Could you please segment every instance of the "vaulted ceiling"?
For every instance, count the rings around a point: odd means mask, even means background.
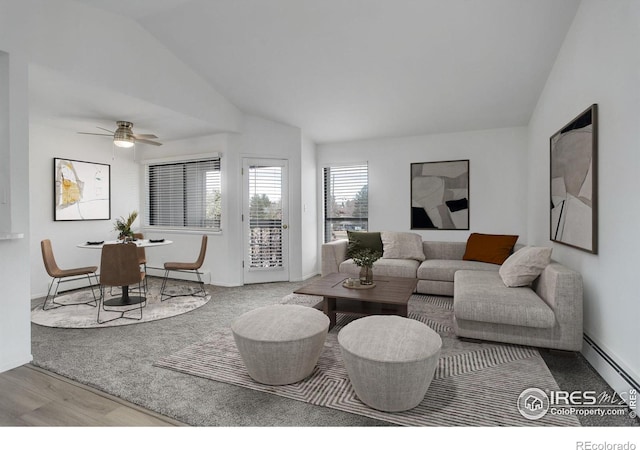
[[[309,137],[319,143],[383,137],[413,135],[527,125],[562,43],[579,5],[579,0],[138,0],[77,0],[87,5],[132,18],[242,111],[302,128]]]

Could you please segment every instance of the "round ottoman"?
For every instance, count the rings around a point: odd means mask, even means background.
[[[397,316],[376,315],[362,318],[349,323],[337,334],[348,376],[359,399],[367,405],[378,410],[390,412],[404,411],[416,407],[423,399],[432,380],[438,360],[442,344],[440,336],[426,325],[418,321]]]
[[[321,312],[313,308],[297,305],[271,305],[247,312],[235,320],[231,327],[237,348],[249,374],[255,381],[270,385],[283,385],[298,382],[311,374],[322,351],[329,326],[329,318]]]

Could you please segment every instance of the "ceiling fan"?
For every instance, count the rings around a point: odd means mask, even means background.
[[[127,148],[131,148],[137,143],[151,144],[152,145],[159,146],[163,144],[161,143],[150,139],[157,139],[158,137],[152,134],[134,134],[132,130],[133,123],[126,121],[116,121],[117,129],[114,131],[109,130],[98,126],[97,128],[108,132],[110,134],[98,133],[78,132],[78,134],[109,136],[113,137],[113,143],[117,146]]]

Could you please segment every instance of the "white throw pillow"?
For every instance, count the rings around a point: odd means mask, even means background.
[[[385,232],[381,232],[381,237],[383,245],[383,258],[388,259],[412,259],[420,261],[424,261],[426,259],[423,251],[423,241],[421,236],[415,233],[401,232]]]
[[[530,285],[542,272],[550,262],[551,258],[552,248],[546,247],[536,247],[526,246],[514,253],[500,266],[499,273],[504,283],[508,287],[518,287]]]

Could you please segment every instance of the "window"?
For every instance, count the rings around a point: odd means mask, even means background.
[[[338,239],[347,239],[347,230],[358,231],[368,231],[368,168],[366,164],[360,165],[325,167],[323,172],[324,190],[324,241],[328,242]]]
[[[147,168],[147,178],[148,188],[146,226],[178,228],[205,229],[213,231],[219,231],[221,218],[221,186],[220,157],[204,160],[149,164]]]

